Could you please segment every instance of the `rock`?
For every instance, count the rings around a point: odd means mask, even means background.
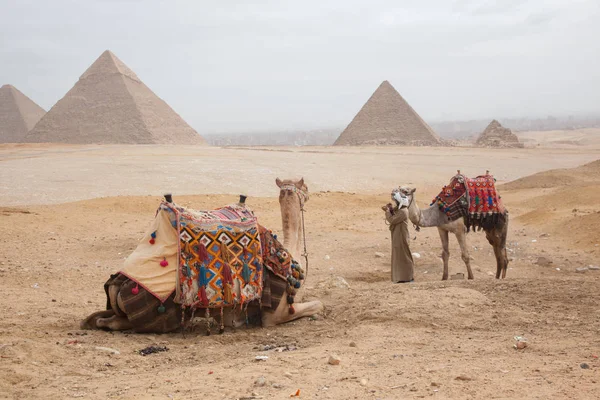
[[[331,354],[329,358],[328,363],[331,365],[339,365],[341,361],[341,358],[335,354]]]
[[[324,258],[325,260],[329,260],[330,258],[330,256],[329,255],[325,255]]]
[[[381,252],[375,252],[375,254],[374,254],[376,258],[381,258],[385,257],[385,254]]]
[[[456,377],[455,380],[464,381],[470,381],[473,379],[469,377],[464,375],[460,375]]]
[[[439,383],[435,382],[431,382],[430,386],[435,387],[439,387],[440,385]]]
[[[575,271],[578,273],[584,273],[588,271],[588,267],[579,267],[578,269],[577,267]]]
[[[459,273],[455,274],[451,276],[450,277],[451,280],[457,280],[464,279],[464,273]]]
[[[95,349],[101,351],[107,352],[117,355],[121,354],[120,353],[120,351],[116,349],[105,347],[96,346]]]
[[[360,381],[360,385],[363,386],[367,386],[367,380],[365,379],[361,379]]]
[[[342,277],[341,276],[337,276],[337,277],[332,278],[329,283],[329,287],[334,287],[342,289],[348,289],[349,285],[347,281]]]
[[[495,276],[495,273],[490,271],[489,272],[488,270],[487,275],[491,276]]]
[[[514,347],[515,349],[520,350],[525,349],[527,346],[527,342],[519,341],[514,345]]]
[[[273,383],[271,386],[274,388],[279,389],[283,388],[283,385],[278,383]]]
[[[290,372],[286,372],[285,371],[284,376],[287,378],[291,379],[293,378],[293,374]]]
[[[414,252],[412,254],[413,257],[418,259],[419,258],[421,257],[420,253]]]
[[[535,263],[536,264],[542,266],[548,266],[553,263],[553,261],[545,257],[541,256],[539,257],[538,257]]]
[[[543,233],[539,235],[540,239],[542,237],[548,237],[551,235],[547,233]]]
[[[357,344],[353,341],[349,343],[349,346],[352,347],[357,347]]]
[[[588,268],[590,270],[600,270],[600,266],[594,265],[589,265]]]
[[[255,380],[254,385],[258,387],[264,387],[266,384],[267,383],[265,377],[261,376]]]
[[[590,367],[587,363],[583,363],[579,365],[581,366],[580,367],[583,369],[589,369]]]

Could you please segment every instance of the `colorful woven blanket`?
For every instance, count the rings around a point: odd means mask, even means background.
[[[453,177],[448,185],[443,187],[442,191],[433,199],[431,205],[437,204],[440,209],[453,221],[461,217],[465,217],[468,227],[475,225],[481,225],[482,221],[497,214],[502,214],[506,211],[498,194],[495,188],[495,180],[492,175],[483,175],[472,179],[468,178],[461,174],[458,174]]]
[[[301,286],[303,280],[305,279],[304,272],[299,263],[292,258],[290,254],[277,239],[276,235],[262,226],[259,226],[264,266],[276,275],[287,282],[287,301],[290,306],[294,303],[294,297],[297,291]]]
[[[169,203],[162,203],[161,208],[170,210],[171,222],[179,234],[179,258],[175,301],[186,307],[199,308],[214,308],[247,303],[261,298],[263,273],[262,266],[262,252],[257,221],[252,212],[243,206],[233,205],[212,211],[194,211],[175,206]]]

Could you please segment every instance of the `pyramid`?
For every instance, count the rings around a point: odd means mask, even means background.
[[[24,141],[31,142],[51,142],[85,144],[206,144],[203,138],[163,101],[157,96],[120,60],[111,52],[107,50],[87,69],[68,93],[58,101],[27,135]]]
[[[44,115],[45,111],[39,106],[17,89],[11,85],[5,85],[0,88],[0,143],[17,143],[22,141],[25,136]]]
[[[416,145],[441,145],[441,140],[429,126],[401,96],[388,81],[383,81],[377,89],[334,143],[334,145],[358,145],[381,144]]]
[[[476,144],[477,146],[486,147],[523,147],[523,144],[519,142],[518,138],[510,129],[502,127],[502,126],[498,121],[494,119],[490,123],[477,139]]]

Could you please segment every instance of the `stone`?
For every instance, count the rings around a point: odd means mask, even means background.
[[[584,273],[588,271],[588,267],[578,267],[580,268],[576,268],[576,272],[579,273]]]
[[[349,285],[347,281],[342,277],[341,276],[337,276],[337,277],[332,278],[329,283],[329,287],[334,287],[342,289],[348,289]]]
[[[464,273],[456,273],[458,274],[451,275],[450,278],[452,280],[459,280],[464,279]]]
[[[381,258],[385,257],[385,254],[381,252],[375,252],[375,257],[377,258]]]
[[[588,268],[590,270],[600,270],[600,266],[594,265],[589,265]]]
[[[254,385],[258,387],[263,387],[265,386],[267,382],[266,383],[266,378],[262,376],[260,376],[255,380]]]
[[[107,352],[117,355],[121,354],[120,353],[120,351],[116,349],[106,347],[96,346],[95,349],[101,351]]]
[[[353,341],[349,343],[349,346],[352,347],[357,347],[357,344]]]
[[[542,266],[548,266],[553,263],[553,261],[543,256],[539,256],[541,257],[538,257],[535,263],[536,264]]]
[[[464,381],[470,381],[473,379],[465,375],[460,375],[456,377],[455,380]]]
[[[341,359],[338,355],[334,354],[331,354],[329,358],[328,363],[331,365],[338,365],[341,363]]]
[[[414,252],[412,254],[413,257],[418,259],[419,258],[421,257],[420,253]]]
[[[283,385],[278,383],[273,383],[271,386],[274,388],[279,389],[283,388]]]
[[[589,369],[590,367],[587,363],[583,363],[579,365],[581,366],[580,367],[583,369]]]
[[[286,372],[285,371],[284,376],[287,378],[291,379],[293,378],[293,374],[290,372]]]
[[[361,379],[360,381],[360,385],[363,386],[367,386],[367,380],[365,379]]]

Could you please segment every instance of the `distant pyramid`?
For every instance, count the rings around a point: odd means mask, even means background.
[[[381,84],[338,138],[333,145],[358,145],[381,144],[417,145],[441,145],[441,140],[429,126],[400,95],[388,81],[383,81]]]
[[[86,144],[205,144],[205,140],[162,100],[157,96],[121,61],[112,53],[107,50],[86,70],[75,85],[62,99],[58,101],[30,132],[26,137],[26,142],[52,142]]]
[[[11,85],[5,85],[0,88],[0,143],[17,143],[22,141],[25,136],[44,115],[45,111],[30,99],[17,89]]]
[[[491,147],[524,147],[522,143],[519,142],[518,138],[510,129],[502,127],[502,125],[495,119],[491,121],[491,122],[481,134],[476,142],[476,146]]]

